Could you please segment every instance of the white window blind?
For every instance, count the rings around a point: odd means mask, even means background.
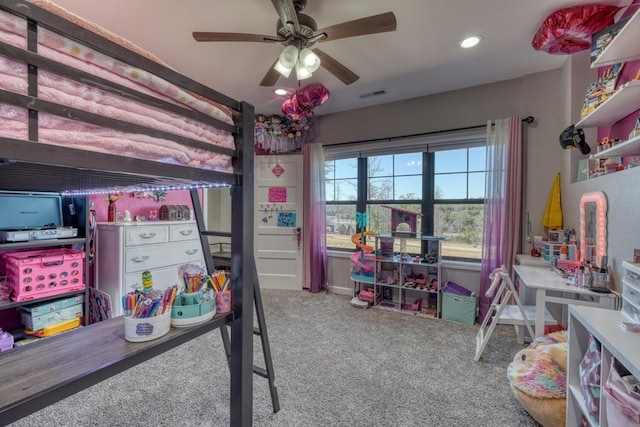
[[[420,135],[414,135],[366,141],[343,143],[324,146],[326,160],[336,160],[346,158],[365,157],[414,152],[432,152],[462,148],[468,148],[486,145],[486,126],[453,131],[437,132]]]

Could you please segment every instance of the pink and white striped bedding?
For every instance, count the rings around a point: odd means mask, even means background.
[[[191,147],[164,139],[138,134],[128,133],[41,113],[39,117],[39,142],[100,152],[182,165],[225,172],[232,172],[230,156]],[[103,116],[125,121],[226,148],[234,149],[233,135],[203,123],[133,101],[97,88],[77,82],[43,70],[38,70],[38,98]],[[204,98],[193,94],[140,68],[136,68],[40,27],[38,31],[38,54],[48,58],[155,97],[205,114],[228,124],[233,124],[230,110]],[[22,94],[27,94],[27,65],[0,55],[0,88]],[[27,110],[17,107],[0,104],[0,136],[22,139],[27,139]],[[0,10],[0,41],[26,49],[26,20]],[[30,0],[36,4],[59,14],[65,11],[46,0]],[[142,54],[138,49],[111,34],[105,34],[111,39]],[[96,26],[72,15],[70,20],[95,30]],[[149,54],[145,54],[149,58],[156,60]]]

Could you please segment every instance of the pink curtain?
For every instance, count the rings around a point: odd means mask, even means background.
[[[487,169],[485,185],[485,205],[480,286],[480,311],[479,322],[483,320],[489,309],[492,298],[484,295],[491,284],[489,274],[495,269],[504,264],[509,272],[515,260],[515,256],[520,246],[520,224],[522,193],[522,122],[520,116],[513,116],[506,119],[501,119],[487,122]]]
[[[303,201],[305,214],[303,224],[303,262],[304,272],[303,287],[313,293],[328,291],[326,233],[325,197],[324,191],[325,181],[325,170],[324,151],[322,145],[318,143],[307,143],[302,146],[304,162],[304,192]]]

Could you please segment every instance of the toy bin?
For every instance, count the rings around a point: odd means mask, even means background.
[[[26,251],[6,253],[3,257],[5,264],[7,280],[12,288],[12,299],[16,301],[23,301],[77,291],[85,290],[84,275],[84,264],[85,252],[64,248],[55,249]]]
[[[203,292],[188,293],[176,295],[171,311],[171,326],[178,327],[187,327],[196,325],[207,321],[213,318],[216,312],[215,295],[203,302]]]
[[[125,340],[131,342],[140,342],[149,341],[164,336],[169,332],[171,324],[171,311],[166,311],[164,314],[145,318],[135,318],[128,316],[124,316]]]
[[[473,325],[475,324],[477,308],[477,297],[475,293],[461,286],[449,281],[443,286],[442,301],[442,317],[443,319],[465,324]]]

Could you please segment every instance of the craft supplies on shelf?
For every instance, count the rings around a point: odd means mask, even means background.
[[[76,291],[81,291],[85,289],[84,276],[83,278],[85,253],[80,251],[66,248],[50,249],[5,253],[3,257],[5,264],[7,280],[12,289],[12,299],[16,301],[23,301]]]
[[[171,310],[171,326],[178,327],[185,327],[197,325],[213,318],[216,313],[216,294],[211,290],[205,291],[204,289],[195,293],[186,293],[177,295]]]
[[[137,318],[125,316],[124,318],[125,338],[127,341],[134,342],[140,342],[149,341],[166,335],[170,331],[171,311],[169,310],[162,314],[153,317]]]

